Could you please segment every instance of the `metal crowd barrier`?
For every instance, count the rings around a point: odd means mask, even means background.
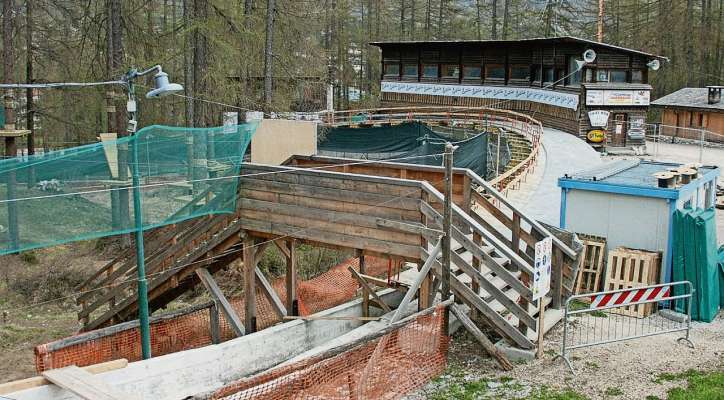
[[[638,338],[675,332],[685,331],[687,335],[676,340],[686,342],[691,348],[695,347],[690,340],[692,283],[688,281],[677,282],[570,296],[566,303],[564,321],[564,329],[561,353],[555,358],[562,358],[572,373],[575,374],[569,355],[571,350]],[[656,311],[670,308],[671,315],[665,317]],[[685,314],[675,312],[672,310],[685,310]]]

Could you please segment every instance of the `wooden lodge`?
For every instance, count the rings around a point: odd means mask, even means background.
[[[721,96],[724,86],[709,86],[705,88],[684,88],[660,98],[652,102],[653,106],[662,110],[661,123],[661,134],[663,135],[688,139],[699,140],[704,136],[704,140],[719,142],[724,142],[724,104],[721,100]]]
[[[657,69],[662,58],[645,52],[573,37],[556,37],[516,40],[374,42],[382,51],[381,93],[383,106],[441,105],[502,108],[526,113],[541,121],[544,126],[558,129],[580,136],[595,146],[636,146],[644,144],[644,124],[650,101],[649,69]]]

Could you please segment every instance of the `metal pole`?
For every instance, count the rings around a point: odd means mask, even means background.
[[[143,228],[143,219],[142,202],[140,186],[140,171],[138,159],[138,137],[135,136],[135,130],[129,133],[133,136],[131,139],[132,150],[131,154],[134,214],[135,228],[135,244],[137,265],[138,285],[138,298],[137,302],[139,311],[139,321],[141,336],[142,355],[143,359],[148,359],[152,357],[151,348],[147,283],[145,269],[145,260]],[[133,86],[130,82],[128,86],[129,96],[129,101],[135,101],[135,96]],[[136,111],[130,112],[130,119],[135,121]]]
[[[450,252],[451,250],[451,232],[453,184],[453,155],[454,147],[449,141],[445,147],[444,157],[445,177],[445,195],[444,199],[443,224],[442,253],[441,296],[443,301],[450,299],[450,284],[451,262]],[[446,307],[444,314],[444,328],[447,335],[449,324],[449,313]]]

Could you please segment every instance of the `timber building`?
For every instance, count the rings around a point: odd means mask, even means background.
[[[640,51],[573,37],[556,37],[518,40],[433,41],[371,42],[382,50],[381,95],[384,106],[437,105],[503,108],[526,113],[541,121],[545,126],[559,129],[587,139],[593,146],[600,145],[604,135],[608,146],[635,146],[644,144],[644,124],[650,101],[649,68],[657,68],[662,57]],[[578,68],[586,50],[589,58],[582,68]],[[595,111],[590,117],[588,111]]]
[[[724,103],[721,99],[722,92],[724,86],[709,86],[705,88],[684,88],[653,101],[652,105],[663,110],[661,118],[662,128],[662,134],[670,136],[699,140],[703,130],[715,134],[706,136],[706,140],[724,142]]]

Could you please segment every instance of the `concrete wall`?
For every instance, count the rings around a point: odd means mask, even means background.
[[[265,370],[315,347],[320,346],[361,326],[360,321],[340,320],[313,320],[309,321],[295,320],[216,345],[171,354],[129,364],[126,368],[95,375],[109,385],[139,400],[176,400],[215,390],[237,379]],[[81,398],[53,384],[8,394],[7,397],[17,400],[77,400]],[[332,316],[358,316],[362,315],[361,298],[316,314]],[[393,289],[378,292],[386,303],[394,307],[400,302],[403,294]],[[381,314],[380,310],[371,307],[372,316]]]
[[[317,153],[317,123],[310,121],[263,119],[251,141],[251,163],[278,165],[293,155],[312,155]]]
[[[567,195],[566,204],[565,227],[569,231],[607,237],[607,249],[613,249],[620,246],[662,252],[662,260],[666,260],[670,211],[669,205],[665,199],[660,199],[582,190],[570,190]]]

